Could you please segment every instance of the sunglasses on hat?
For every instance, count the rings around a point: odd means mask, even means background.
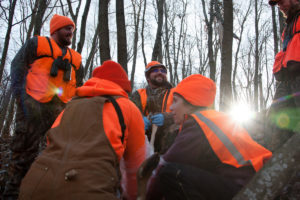
[[[162,68],[156,68],[152,70],[151,71],[151,72],[155,72],[156,73],[160,72],[166,74],[167,72],[167,70]]]

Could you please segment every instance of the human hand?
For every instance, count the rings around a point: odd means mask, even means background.
[[[145,131],[150,129],[151,125],[150,121],[149,120],[146,116],[143,116],[144,123],[145,129]]]
[[[153,115],[150,117],[152,124],[156,124],[158,126],[163,126],[164,122],[164,115],[160,113],[158,114]]]

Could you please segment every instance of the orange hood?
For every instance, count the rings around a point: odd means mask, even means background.
[[[83,86],[76,89],[76,95],[81,97],[88,96],[90,97],[97,96],[109,95],[114,96],[122,96],[128,98],[128,94],[117,84],[111,81],[94,77],[92,77],[92,78],[85,82]]]

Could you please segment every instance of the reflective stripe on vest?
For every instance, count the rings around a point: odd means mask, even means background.
[[[254,141],[252,139],[245,129],[244,129],[235,123],[229,120],[229,119],[226,115],[216,111],[202,111],[192,114],[192,115],[201,127],[213,150],[221,161],[221,162],[237,167],[237,168],[251,164],[257,172],[263,165],[265,161],[269,159],[272,155],[272,153]],[[203,116],[205,115],[210,116],[217,115],[215,121],[210,117]]]
[[[75,94],[76,82],[76,75],[75,70],[71,66],[70,81],[65,82],[63,79],[64,71],[59,69],[55,77],[50,76],[50,72],[53,61],[55,59],[59,56],[62,56],[62,49],[58,46],[54,40],[50,40],[53,50],[52,50],[46,37],[38,36],[38,45],[36,50],[37,52],[37,58],[30,66],[26,79],[26,92],[37,101],[44,103],[49,102],[56,95],[65,103],[69,101]],[[72,64],[74,65],[76,70],[78,70],[80,66],[81,62],[81,55],[77,52],[71,49],[69,49],[64,57],[64,59],[72,60]]]

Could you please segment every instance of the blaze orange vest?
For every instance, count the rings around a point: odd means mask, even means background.
[[[67,48],[67,52],[63,59],[68,59],[71,65],[71,74],[70,81],[64,81],[63,78],[64,71],[59,69],[56,77],[50,76],[50,72],[53,62],[57,57],[62,56],[62,50],[54,40],[44,37],[38,36],[37,55],[38,59],[35,60],[30,66],[26,79],[26,93],[36,100],[42,103],[49,102],[56,94],[62,102],[67,103],[75,94],[76,83],[76,79],[75,70],[79,69],[81,62],[81,55],[77,52],[72,49]]]
[[[247,131],[236,123],[228,116],[221,112],[213,110],[206,110],[204,111],[199,111],[191,115],[197,122],[202,129],[210,145],[215,153],[222,163],[228,164],[237,168],[248,165],[252,165],[255,171],[259,171],[267,160],[272,156],[272,153],[268,150],[254,141],[250,136]]]
[[[172,104],[173,97],[173,93],[171,89],[168,89],[165,93],[162,104],[162,108],[161,112],[170,112],[170,107]],[[142,88],[137,90],[140,96],[141,103],[142,107],[142,113],[147,116],[149,114],[147,110],[146,111],[147,99],[147,95],[146,88]]]

